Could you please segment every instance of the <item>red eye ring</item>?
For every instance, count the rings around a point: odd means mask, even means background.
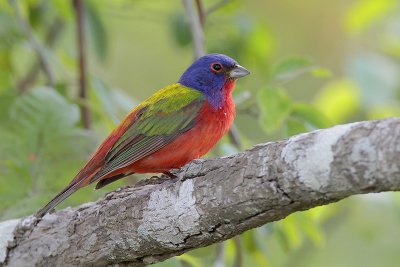
[[[218,73],[222,71],[223,69],[223,68],[222,64],[218,63],[212,63],[211,66],[211,70],[214,72]]]

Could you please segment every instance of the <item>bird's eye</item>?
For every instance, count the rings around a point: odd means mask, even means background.
[[[214,72],[218,72],[222,71],[223,68],[221,64],[219,63],[213,63],[212,65],[211,63],[211,68]]]

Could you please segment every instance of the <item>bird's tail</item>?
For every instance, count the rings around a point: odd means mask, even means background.
[[[73,193],[79,189],[79,187],[80,183],[72,183],[64,189],[58,194],[45,206],[37,212],[36,211],[35,217],[40,218],[41,218],[47,213],[68,197]]]

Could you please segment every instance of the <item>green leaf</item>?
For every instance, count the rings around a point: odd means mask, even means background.
[[[308,59],[301,57],[292,57],[287,59],[286,59],[279,63],[278,64],[273,71],[273,74],[276,80],[290,80],[297,77],[298,76],[307,72],[311,70],[312,64]]]
[[[305,74],[309,74],[316,78],[330,78],[332,75],[331,71],[328,69],[314,65],[309,59],[302,57],[294,56],[296,57],[291,57],[284,60],[277,64],[277,65],[273,71],[273,75],[276,80],[281,81],[289,81],[294,79],[301,75]]]
[[[292,110],[293,103],[287,94],[283,89],[275,88],[265,88],[259,92],[258,99],[258,104],[260,108],[261,114],[260,118],[260,122],[263,128],[267,133],[271,133],[275,131],[281,127],[283,123],[289,116]]]
[[[95,52],[97,56],[100,60],[105,60],[107,55],[108,45],[108,38],[106,29],[101,16],[100,15],[96,5],[90,1],[86,1],[86,21],[88,28],[91,46],[93,47]]]
[[[71,126],[77,123],[80,117],[79,108],[75,105],[69,103],[53,89],[43,87],[45,88],[38,88],[19,98],[15,101],[11,111],[11,119],[16,122],[17,125],[28,126],[36,129],[38,125],[44,125]],[[51,112],[56,110],[61,110],[64,112]],[[54,129],[60,132],[61,129]]]
[[[171,20],[171,24],[172,34],[175,38],[174,38],[178,44],[178,45],[182,46],[186,46],[190,44],[192,42],[192,38],[190,28],[185,15],[183,13],[179,12],[174,15]]]

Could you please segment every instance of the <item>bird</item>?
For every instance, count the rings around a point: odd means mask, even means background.
[[[88,161],[67,186],[46,205],[35,214],[37,218],[41,218],[60,203],[79,189],[96,182],[95,190],[101,188],[117,180],[134,173],[163,173],[171,178],[175,176],[169,171],[182,167],[189,162],[206,154],[221,138],[230,128],[233,122],[235,114],[235,107],[232,95],[237,79],[241,78],[251,73],[228,55],[220,54],[208,54],[197,59],[186,69],[177,82],[161,89],[133,108],[100,145]]]

